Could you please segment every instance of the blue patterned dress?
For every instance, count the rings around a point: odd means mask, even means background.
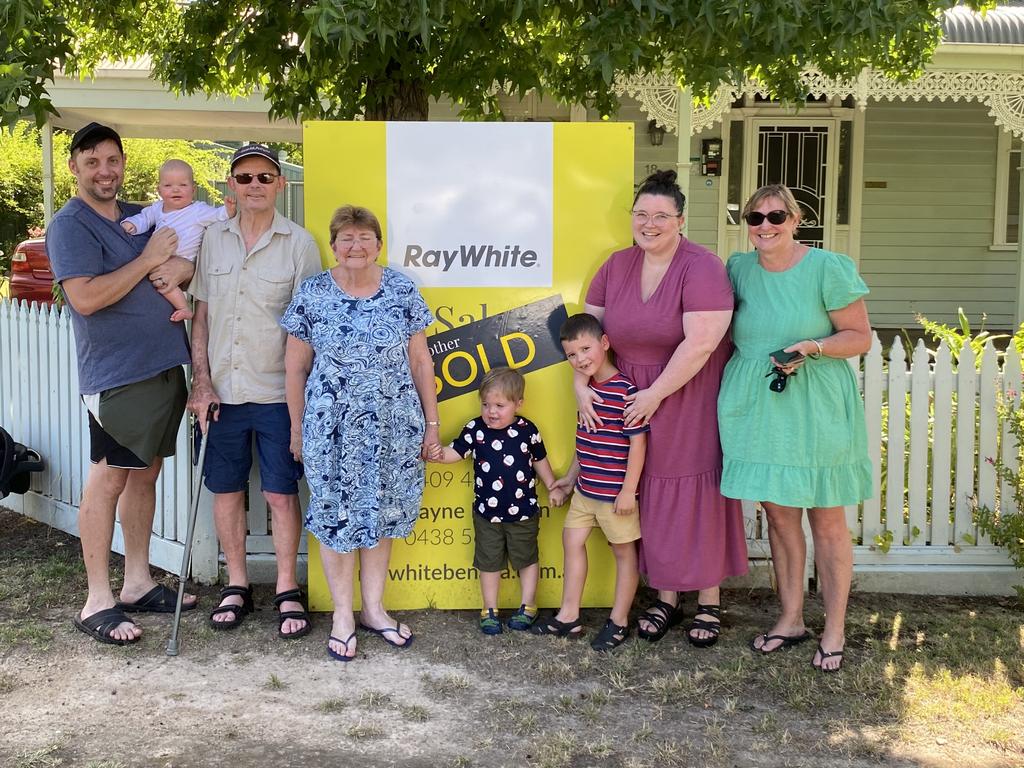
[[[304,525],[317,539],[334,550],[343,553],[374,546],[383,538],[404,538],[412,531],[420,506],[424,482],[423,464],[419,457],[424,429],[424,416],[411,373],[408,346],[410,338],[433,322],[431,313],[412,281],[397,272],[385,267],[378,292],[367,298],[355,298],[340,290],[329,270],[304,280],[280,322],[289,334],[311,345],[315,356],[306,385],[303,424],[303,459],[311,496]]]

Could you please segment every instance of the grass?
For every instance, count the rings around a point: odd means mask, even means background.
[[[345,729],[345,734],[350,738],[354,740],[368,740],[379,739],[385,737],[386,733],[380,726],[373,724],[366,724],[358,722]]]
[[[348,703],[346,700],[339,698],[332,698],[321,701],[317,704],[316,709],[325,714],[333,714],[344,711],[348,707]]]
[[[359,703],[362,707],[372,709],[378,709],[390,704],[392,698],[390,694],[377,690],[372,689],[361,692],[359,699]]]
[[[285,689],[287,687],[287,683],[283,682],[277,675],[273,673],[269,675],[268,679],[264,684],[264,688],[268,690],[272,690],[276,691]]]
[[[65,740],[60,740],[36,749],[24,751],[18,754],[10,768],[54,768],[64,765],[64,759],[57,754],[65,747]]]
[[[656,645],[630,638],[615,654],[594,654],[587,641],[569,642],[512,633],[484,641],[476,629],[474,612],[426,611],[402,615],[421,638],[410,651],[361,656],[342,682],[334,665],[322,679],[322,642],[280,643],[273,614],[264,609],[231,634],[207,630],[204,610],[183,615],[182,654],[201,663],[266,662],[251,684],[267,710],[294,707],[319,716],[322,727],[341,734],[332,762],[347,763],[346,754],[381,752],[400,735],[420,745],[424,764],[490,768],[514,764],[542,768],[640,768],[706,765],[909,767],[955,765],[1007,768],[1024,765],[1024,625],[1019,604],[1009,599],[853,594],[850,604],[846,660],[842,673],[827,676],[810,669],[813,642],[761,657],[748,651],[747,641],[770,624],[778,603],[771,593],[725,590],[726,621],[721,640],[713,649],[694,650],[677,629]],[[69,620],[86,587],[74,542],[39,525],[0,511],[0,656],[0,693],[7,708],[26,701],[42,684],[36,670],[61,665],[65,653],[82,660],[101,658],[134,670],[162,663],[165,635],[148,632],[136,649],[96,648],[70,628]],[[63,743],[6,744],[0,733],[0,765],[27,768],[76,764]],[[79,747],[96,768],[120,768],[117,751]],[[821,632],[821,600],[810,595],[805,615],[814,632]],[[251,737],[249,727],[216,733],[229,749]],[[607,611],[585,611],[583,617],[591,637],[603,621]],[[204,606],[214,604],[215,588],[201,589]],[[267,606],[271,594],[263,587],[257,601]],[[306,689],[310,671],[320,688]],[[193,702],[195,691],[174,700]],[[287,669],[287,682],[271,671]]]

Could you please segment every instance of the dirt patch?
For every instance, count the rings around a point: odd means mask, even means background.
[[[480,635],[473,612],[408,611],[400,616],[418,632],[412,648],[398,651],[363,632],[356,661],[343,665],[325,656],[329,617],[317,614],[311,636],[289,643],[278,639],[269,588],[257,588],[258,611],[237,631],[216,634],[206,626],[206,611],[215,605],[214,589],[200,589],[202,609],[184,616],[180,657],[164,655],[171,617],[143,615],[144,639],[130,649],[98,645],[73,629],[70,621],[85,590],[76,540],[13,514],[0,511],[0,765],[18,768],[49,766],[194,768],[228,766],[485,766],[601,767],[710,766],[1007,766],[1024,764],[1024,659],[1020,613],[1011,601],[856,595],[851,606],[848,666],[840,675],[825,676],[810,670],[811,645],[761,659],[745,644],[770,622],[775,597],[763,592],[725,593],[726,627],[718,646],[698,652],[677,629],[656,646],[632,640],[611,657],[593,653],[586,642],[560,641],[508,633],[489,639]],[[591,634],[603,623],[603,611],[584,616]],[[807,613],[819,630],[820,602],[812,598]]]

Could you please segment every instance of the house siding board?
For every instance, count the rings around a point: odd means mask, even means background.
[[[914,312],[921,312],[933,320],[954,323],[960,305],[976,323],[985,312],[989,328],[1012,328],[1016,303],[1018,263],[1015,254],[990,250],[994,221],[994,192],[996,172],[996,130],[984,106],[972,103],[883,103],[871,103],[865,115],[865,182],[886,182],[886,188],[865,187],[863,194],[860,271],[872,292],[867,299],[873,325],[880,327],[907,327],[915,325]]]
[[[719,124],[691,138],[689,158],[698,158],[691,164],[690,191],[686,235],[690,239],[716,253],[725,261],[730,254],[719,252],[718,241],[718,219],[720,207],[720,195],[721,185],[725,183],[725,177],[705,177],[700,175],[701,140],[711,138],[722,138],[722,126]],[[710,179],[711,185],[706,184]]]

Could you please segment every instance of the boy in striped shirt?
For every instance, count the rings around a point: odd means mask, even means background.
[[[604,424],[591,433],[579,425],[576,434],[576,457],[567,475],[556,482],[554,487],[566,491],[575,490],[563,529],[564,567],[563,595],[560,610],[550,619],[536,623],[531,632],[566,637],[578,636],[582,630],[579,614],[588,565],[585,542],[595,526],[602,529],[612,549],[616,563],[615,596],[610,617],[591,645],[597,651],[609,651],[621,644],[629,635],[628,613],[639,581],[636,541],[640,538],[637,489],[645,457],[647,424],[625,428],[623,413],[627,396],[638,392],[636,385],[616,368],[609,356],[609,341],[597,319],[590,314],[582,313],[569,317],[560,330],[561,344],[568,360],[577,373],[589,376],[589,385],[602,399],[594,407]]]

